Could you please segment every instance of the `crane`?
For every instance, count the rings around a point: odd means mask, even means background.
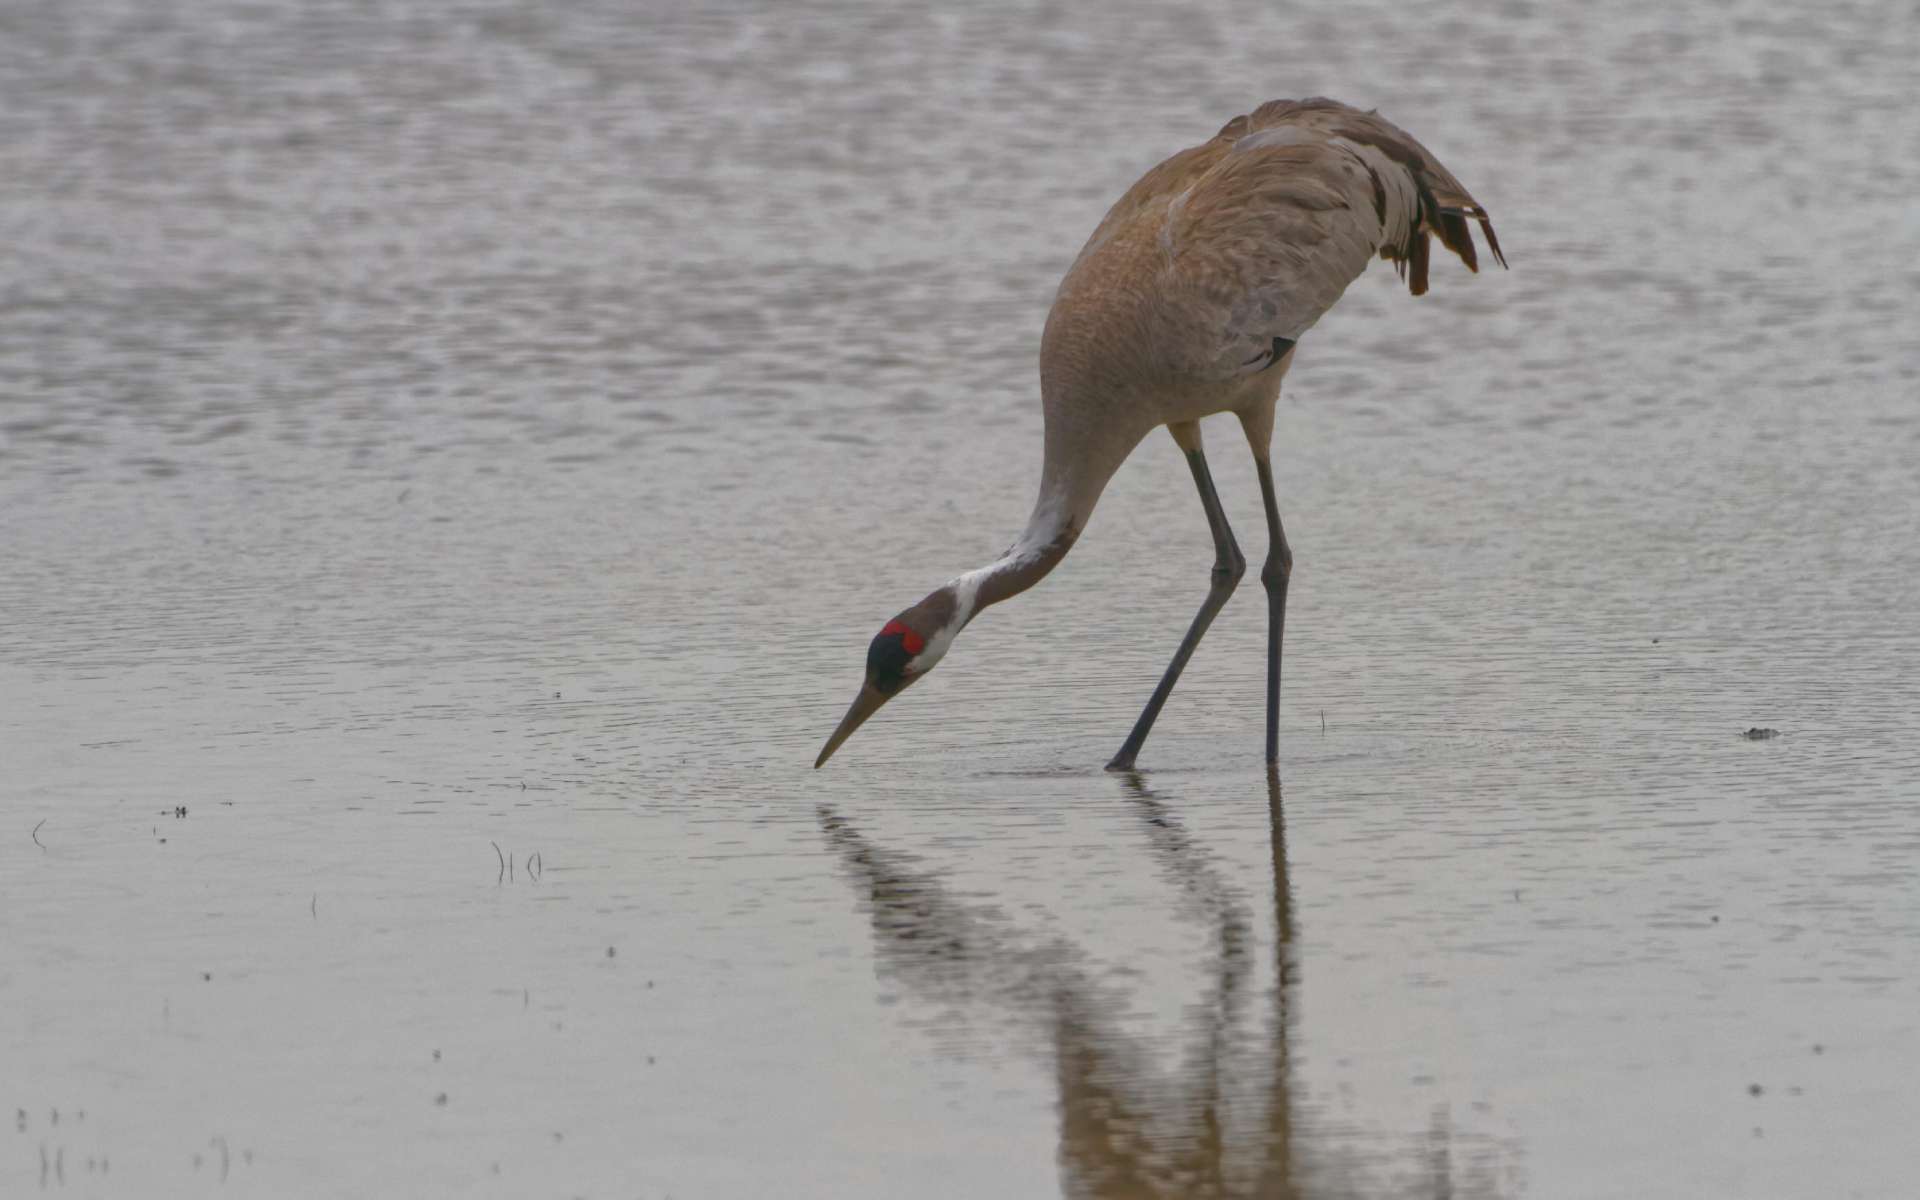
[[[1215,546],[1208,594],[1109,769],[1129,771],[1193,651],[1244,573],[1245,560],[1227,523],[1203,450],[1199,420],[1216,413],[1236,414],[1256,459],[1270,546],[1260,577],[1269,598],[1265,759],[1277,762],[1281,651],[1292,557],[1279,512],[1269,454],[1276,402],[1298,342],[1376,256],[1393,261],[1415,297],[1427,291],[1430,235],[1478,271],[1469,220],[1477,222],[1496,261],[1506,265],[1487,213],[1423,145],[1376,113],[1318,97],[1271,101],[1228,122],[1211,140],[1175,154],[1147,172],[1112,206],[1063,278],[1043,331],[1040,368],[1044,439],[1039,493],[1025,530],[999,559],[955,577],[888,621],[869,643],[863,687],[815,761],[818,768],[880,707],[930,672],[978,613],[1033,586],[1068,554],[1114,471],[1151,430],[1164,425],[1186,457]]]

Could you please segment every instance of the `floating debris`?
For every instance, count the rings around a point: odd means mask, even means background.
[[[1741,736],[1746,739],[1755,741],[1766,740],[1781,736],[1780,731],[1776,729],[1764,727],[1750,727]]]

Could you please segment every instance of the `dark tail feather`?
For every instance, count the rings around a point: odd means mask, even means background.
[[[1470,270],[1477,271],[1475,248],[1467,222],[1470,217],[1477,221],[1487,241],[1489,250],[1496,262],[1505,269],[1507,264],[1496,237],[1488,214],[1476,204],[1437,206],[1438,226],[1443,243],[1455,252]]]
[[[1437,230],[1443,244],[1457,254],[1470,271],[1477,273],[1478,268],[1476,250],[1464,216],[1457,209],[1440,208],[1437,214]]]
[[[1430,258],[1430,236],[1437,236],[1444,247],[1454,252],[1470,271],[1478,271],[1478,257],[1468,220],[1476,220],[1480,226],[1494,260],[1505,269],[1507,263],[1486,213],[1475,204],[1440,205],[1429,196],[1422,196],[1424,215],[1402,244],[1381,247],[1380,256],[1393,261],[1398,275],[1408,281],[1410,293],[1418,297],[1428,291]]]
[[[1488,243],[1491,252],[1495,259],[1504,269],[1507,264],[1496,237],[1489,218],[1483,211],[1478,218],[1478,222]]]

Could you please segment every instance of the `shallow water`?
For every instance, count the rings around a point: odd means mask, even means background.
[[[0,1194],[624,1196],[1906,1196],[1920,1099],[1920,620],[1917,23],[1909,7],[1516,3],[1409,19],[1404,5],[1179,8],[717,6],[203,3],[0,8],[0,1113]],[[1378,267],[1304,343],[1283,400],[1275,455],[1295,554],[1280,784],[1261,767],[1262,604],[1243,588],[1201,648],[1132,778],[1101,772],[1206,588],[1206,526],[1170,440],[1144,444],[1056,575],[972,627],[943,666],[814,773],[810,761],[856,688],[866,640],[890,613],[1004,546],[1027,514],[1039,451],[1034,355],[1051,289],[1108,202],[1144,168],[1266,97],[1320,92],[1379,107],[1431,145],[1491,210],[1515,269],[1472,277],[1449,260],[1417,303]],[[1251,464],[1225,421],[1211,457],[1243,546],[1264,553]]]

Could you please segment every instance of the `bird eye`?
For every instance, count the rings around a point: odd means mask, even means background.
[[[913,635],[897,622],[891,622],[870,644],[867,660],[867,670],[874,684],[883,692],[891,694],[903,684],[907,667],[918,650],[909,648],[908,640],[910,636],[916,648],[925,645],[918,635]]]

